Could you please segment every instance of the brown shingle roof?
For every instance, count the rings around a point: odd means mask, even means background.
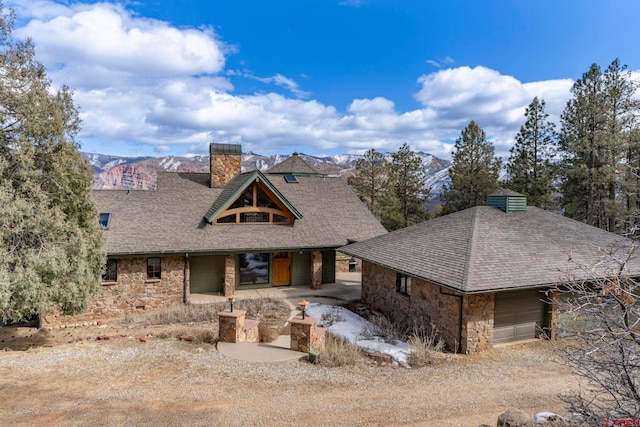
[[[344,253],[420,278],[457,290],[468,293],[542,286],[557,283],[568,277],[569,272],[580,278],[587,278],[578,271],[573,271],[575,266],[569,259],[581,265],[592,265],[601,260],[603,253],[600,249],[612,244],[629,244],[631,240],[535,207],[528,207],[525,214],[507,214],[493,207],[475,207],[341,248]],[[629,266],[638,274],[640,270],[640,261],[636,259]]]
[[[301,213],[302,219],[296,220],[294,225],[238,224],[210,225],[205,223],[203,217],[225,189],[208,187],[208,173],[159,173],[157,191],[97,190],[93,192],[100,212],[112,213],[110,227],[105,232],[108,253],[112,255],[199,252],[217,252],[325,248],[336,248],[347,244],[349,240],[360,240],[379,235],[386,232],[348,185],[340,179],[320,176],[300,176],[297,184],[288,184],[279,176],[265,175],[289,203]]]
[[[294,153],[294,154],[274,166],[268,170],[268,174],[278,174],[301,175],[322,175],[319,171],[298,156],[300,155]]]

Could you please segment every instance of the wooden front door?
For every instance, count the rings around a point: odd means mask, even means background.
[[[291,261],[290,252],[281,252],[274,254],[273,259],[273,286],[282,286],[289,285],[291,276],[290,271]]]

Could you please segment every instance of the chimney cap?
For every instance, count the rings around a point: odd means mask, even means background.
[[[242,154],[242,146],[239,144],[230,144],[214,143],[210,143],[210,154]]]

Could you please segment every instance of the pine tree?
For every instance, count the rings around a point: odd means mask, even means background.
[[[397,152],[393,153],[387,169],[388,181],[388,188],[383,201],[382,224],[390,231],[409,226],[425,220],[428,215],[424,202],[430,191],[426,184],[426,174],[420,157],[410,149],[409,145],[404,143]]]
[[[356,163],[354,176],[348,178],[348,182],[354,189],[360,198],[377,218],[380,219],[380,203],[388,184],[387,173],[387,161],[384,154],[378,152],[374,149],[369,149]]]
[[[556,190],[553,185],[554,177],[554,167],[552,161],[556,154],[556,141],[557,137],[554,124],[548,121],[548,115],[545,111],[545,101],[535,97],[526,109],[525,114],[525,122],[516,136],[514,145],[510,150],[510,156],[507,163],[507,169],[509,176],[509,188],[515,191],[528,196],[527,204],[550,210],[554,205],[554,194]]]
[[[452,160],[452,165],[448,172],[452,183],[446,186],[442,197],[444,202],[443,207],[443,215],[472,207],[486,204],[487,196],[498,189],[498,181],[501,164],[500,158],[494,157],[494,147],[486,138],[486,133],[472,120],[467,127],[461,132],[461,136],[456,140]]]
[[[79,129],[79,119],[69,91],[66,87],[53,91],[43,66],[35,58],[34,47],[30,40],[20,41],[12,36],[14,18],[12,13],[5,13],[0,6],[0,67],[3,77],[0,89],[0,323],[20,321],[33,316],[52,313],[71,314],[81,312],[98,290],[105,259],[102,233],[98,225],[96,208],[90,192],[92,169],[80,156],[75,138]]]
[[[560,146],[563,156],[561,167],[563,206],[567,216],[609,231],[618,231],[620,220],[625,216],[623,204],[619,199],[621,184],[618,172],[625,158],[631,156],[630,135],[633,126],[635,106],[632,97],[634,88],[629,75],[616,59],[603,74],[596,63],[572,87],[572,97],[569,101],[562,116],[562,128],[560,138]]]

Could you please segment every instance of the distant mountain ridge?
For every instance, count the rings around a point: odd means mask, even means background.
[[[209,172],[209,155],[177,157],[173,156],[159,157],[150,157],[146,156],[138,157],[115,156],[93,153],[81,153],[89,162],[94,170],[93,189],[113,189],[152,190],[156,189],[157,172]],[[338,176],[346,179],[354,173],[357,160],[363,156],[351,154],[340,154],[332,156],[315,156],[298,153],[298,155],[321,172],[333,176]],[[451,166],[451,162],[423,152],[415,153],[420,157],[427,176],[427,183],[431,188],[431,198],[440,194],[444,185],[449,181],[448,171]],[[255,170],[266,171],[290,156],[277,154],[278,155],[265,156],[251,152],[242,154],[242,171],[248,171]]]

